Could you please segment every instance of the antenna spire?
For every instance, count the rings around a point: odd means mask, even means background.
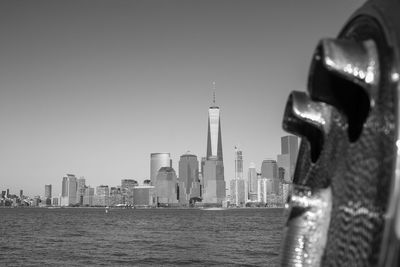
[[[216,88],[216,84],[214,80],[213,83],[213,103],[214,107],[215,105],[216,100],[215,102],[216,99],[215,94]]]

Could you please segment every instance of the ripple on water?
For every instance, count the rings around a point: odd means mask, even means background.
[[[187,209],[111,210],[107,215],[102,209],[87,209],[0,209],[0,262],[7,266],[43,266],[130,266],[134,265],[147,266],[270,266],[277,265],[282,226],[284,221],[282,209],[238,209],[219,212],[208,212]]]

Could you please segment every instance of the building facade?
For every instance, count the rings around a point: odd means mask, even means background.
[[[261,168],[261,174],[262,178],[277,178],[278,176],[278,168],[277,163],[275,160],[267,159],[268,160],[263,160]]]
[[[48,198],[51,199],[52,197],[52,186],[50,183],[49,185],[45,185],[45,198],[48,199]]]
[[[155,185],[158,172],[162,167],[172,167],[172,160],[170,156],[170,153],[151,153],[150,158],[150,175],[151,185]]]
[[[94,197],[93,198],[93,206],[109,206],[109,199],[110,191],[108,185],[101,185],[96,187],[96,193]]]
[[[201,189],[199,177],[199,163],[197,159],[197,156],[192,154],[186,153],[180,157],[179,166],[179,203],[183,205],[187,205],[192,198],[201,198]]]
[[[168,205],[177,204],[178,202],[177,181],[177,177],[174,169],[170,167],[162,167],[158,172],[156,180],[155,188],[156,192],[156,200],[158,205]]]
[[[226,194],[225,190],[226,186],[224,175],[224,170],[222,146],[221,121],[220,118],[220,109],[215,104],[215,99],[214,101],[214,105],[209,108],[208,117],[207,149],[207,154],[202,173],[204,186],[203,203],[220,204],[225,200]]]
[[[133,193],[134,199],[134,203],[135,207],[149,207],[154,206],[156,205],[155,188],[154,186],[148,185],[141,185],[143,186],[138,186],[134,187],[133,191],[135,192]]]
[[[60,205],[62,206],[66,206],[73,205],[77,204],[77,178],[72,174],[67,174],[67,176],[63,177],[62,186],[61,202]]]
[[[83,198],[83,205],[86,206],[93,206],[93,200],[95,193],[95,189],[93,187],[88,186],[85,190],[85,194]]]
[[[248,190],[249,200],[252,201],[256,201],[257,199],[257,193],[258,189],[257,188],[258,184],[257,179],[257,174],[256,167],[255,163],[251,162],[249,166],[248,173]]]
[[[132,179],[122,179],[121,182],[121,188],[122,200],[122,204],[131,205],[129,206],[134,205],[134,198],[133,196],[135,187],[138,186],[138,182],[136,180]]]
[[[81,205],[82,207],[83,203],[83,199],[85,194],[86,185],[86,181],[84,177],[79,177],[81,178],[77,179],[77,203]]]
[[[246,191],[245,180],[243,179],[232,179],[230,182],[230,191],[231,193],[230,198],[231,196],[230,203],[232,205],[234,205],[238,207],[243,207],[246,203],[247,202],[246,195]]]
[[[296,163],[298,152],[298,137],[289,135],[290,136],[285,136],[281,137],[281,154],[277,156],[278,163],[278,167],[282,168],[284,171],[284,175],[283,175],[285,183],[286,182],[292,182]]]
[[[241,149],[240,151],[236,145],[235,148],[235,178],[238,179],[242,179],[243,177],[243,155]]]

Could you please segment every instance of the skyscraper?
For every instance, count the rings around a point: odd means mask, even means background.
[[[93,200],[93,205],[96,206],[108,206],[109,204],[109,195],[110,191],[108,185],[101,185],[96,187],[96,193]]]
[[[135,186],[133,195],[134,197],[134,205],[137,206],[153,206],[157,203],[154,202],[156,201],[155,194],[154,190],[155,190],[154,186],[146,185],[142,185],[144,186]]]
[[[198,167],[199,163],[197,159],[197,156],[192,154],[186,153],[180,157],[179,166],[179,203],[184,204],[189,204],[190,199],[194,197],[200,198],[200,188],[199,171]]]
[[[83,198],[83,205],[86,206],[93,206],[94,190],[96,190],[92,187],[88,186],[85,190],[85,194]]]
[[[242,151],[237,148],[239,147],[235,146],[235,177],[230,182],[230,187],[231,203],[237,206],[243,206],[246,202],[248,193],[246,192],[247,190],[246,182],[243,178],[243,162]]]
[[[79,177],[81,178],[77,179],[77,203],[81,205],[83,205],[83,200],[85,193],[86,186],[85,183],[86,182],[84,177]]]
[[[261,168],[261,172],[262,178],[277,178],[278,176],[278,169],[277,162],[274,160],[266,159],[268,160],[263,160]]]
[[[237,148],[239,147],[235,146],[235,178],[240,179],[244,178],[243,177],[243,160],[242,151]]]
[[[207,150],[207,154],[203,169],[204,191],[203,198],[203,202],[206,203],[221,204],[225,199],[226,194],[225,191],[225,186],[223,158],[222,147],[221,126],[220,117],[220,111],[219,107],[215,105],[215,94],[213,104],[209,109],[208,116]]]
[[[236,206],[244,206],[246,202],[246,196],[245,189],[246,191],[245,184],[245,180],[243,179],[232,179],[230,182],[231,202],[233,204]]]
[[[258,186],[257,178],[257,174],[256,167],[255,163],[251,162],[249,166],[248,173],[248,187],[249,199],[252,201],[256,201],[257,199],[257,191],[258,193],[257,184]]]
[[[121,183],[122,202],[122,203],[128,205],[133,205],[134,203],[134,198],[133,194],[134,190],[134,187],[138,186],[138,182],[136,180],[132,179],[123,179],[122,178]]]
[[[45,204],[47,205],[51,205],[52,190],[52,186],[50,183],[49,185],[45,185]]]
[[[162,167],[158,172],[155,187],[157,203],[170,205],[171,204],[177,204],[178,202],[177,191],[177,179],[176,174],[174,169],[170,167]]]
[[[220,111],[219,107],[215,105],[215,95],[214,93],[213,105],[209,108],[208,123],[207,149],[207,160],[211,159],[215,159],[223,161],[222,145],[221,128],[220,115]]]
[[[52,186],[50,183],[49,185],[45,185],[45,196],[46,200],[47,198],[51,198],[52,196]]]
[[[172,161],[170,157],[170,153],[151,153],[150,172],[150,176],[151,184],[154,185],[156,184],[156,178],[159,170],[163,167],[172,167]]]
[[[294,172],[297,158],[298,150],[298,137],[294,136],[285,136],[281,137],[281,155],[278,155],[277,158],[278,162],[278,166],[284,170],[283,175],[285,183],[286,182],[291,182],[293,179]]]
[[[61,201],[60,205],[63,206],[75,205],[77,202],[77,178],[72,174],[67,174],[67,176],[63,177],[62,186],[62,190]]]

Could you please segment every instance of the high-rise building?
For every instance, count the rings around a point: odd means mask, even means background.
[[[224,176],[223,154],[222,149],[221,120],[220,122],[220,111],[219,107],[215,105],[215,98],[214,96],[213,106],[209,107],[208,118],[207,150],[206,162],[204,162],[203,171],[204,188],[203,201],[205,203],[221,204],[225,199],[226,194],[225,189],[226,186]]]
[[[188,152],[180,157],[179,166],[179,204],[189,204],[191,198],[200,198],[200,188],[199,171],[198,167],[199,163],[196,155],[191,154]]]
[[[285,182],[291,182],[293,179],[294,172],[298,153],[298,137],[289,135],[291,136],[285,136],[281,137],[281,154],[277,156],[278,164],[278,166],[284,170],[283,176]]]
[[[61,201],[60,205],[63,206],[75,205],[77,202],[77,178],[72,174],[67,174],[67,176],[63,177],[62,186],[62,190]]]
[[[248,189],[249,199],[252,201],[256,201],[257,199],[257,190],[258,192],[257,185],[258,185],[257,178],[257,174],[256,167],[255,163],[251,162],[249,166],[248,173]]]
[[[172,167],[172,161],[170,157],[170,153],[151,153],[150,158],[151,156],[150,163],[150,176],[151,184],[154,185],[156,184],[156,178],[159,170],[163,167]]]
[[[258,202],[262,202],[267,204],[269,201],[268,202],[269,197],[273,194],[273,179],[271,178],[262,178],[258,180]]]
[[[24,198],[23,197],[23,190],[20,190],[20,199]]]
[[[122,203],[128,205],[134,205],[134,196],[133,198],[134,190],[133,192],[134,187],[138,186],[138,182],[136,180],[132,179],[122,179],[121,182],[121,189],[122,199]]]
[[[52,197],[52,186],[50,183],[49,185],[45,185],[45,198],[47,199],[51,199]]]
[[[133,190],[134,190],[133,197],[134,195],[134,205],[137,206],[152,206],[156,205],[155,188],[156,187],[148,185],[144,185],[142,186],[135,186]]]
[[[77,202],[79,205],[83,205],[83,200],[85,193],[86,186],[85,182],[86,182],[84,177],[79,177],[81,178],[77,179]]]
[[[242,179],[243,177],[243,160],[242,151],[237,148],[239,147],[235,146],[235,178],[238,179]]]
[[[109,204],[109,193],[110,193],[108,185],[101,185],[96,187],[96,193],[93,199],[93,205],[96,206],[108,206]]]
[[[275,160],[271,160],[267,159],[268,160],[263,160],[261,168],[261,172],[262,178],[277,178],[278,176],[278,168],[277,163]]]
[[[87,186],[85,190],[85,194],[83,198],[83,205],[86,206],[93,206],[93,201],[95,190],[93,187]]]
[[[174,169],[170,167],[162,167],[158,172],[155,186],[157,203],[163,205],[177,204],[178,202],[177,181],[177,177]]]
[[[118,187],[112,187],[110,188],[109,205],[112,206],[116,206],[120,204],[124,204],[122,202],[122,196],[121,187],[117,186]]]
[[[233,204],[236,206],[244,206],[246,203],[246,192],[245,180],[243,179],[232,179],[230,182],[230,188],[231,204]]]

